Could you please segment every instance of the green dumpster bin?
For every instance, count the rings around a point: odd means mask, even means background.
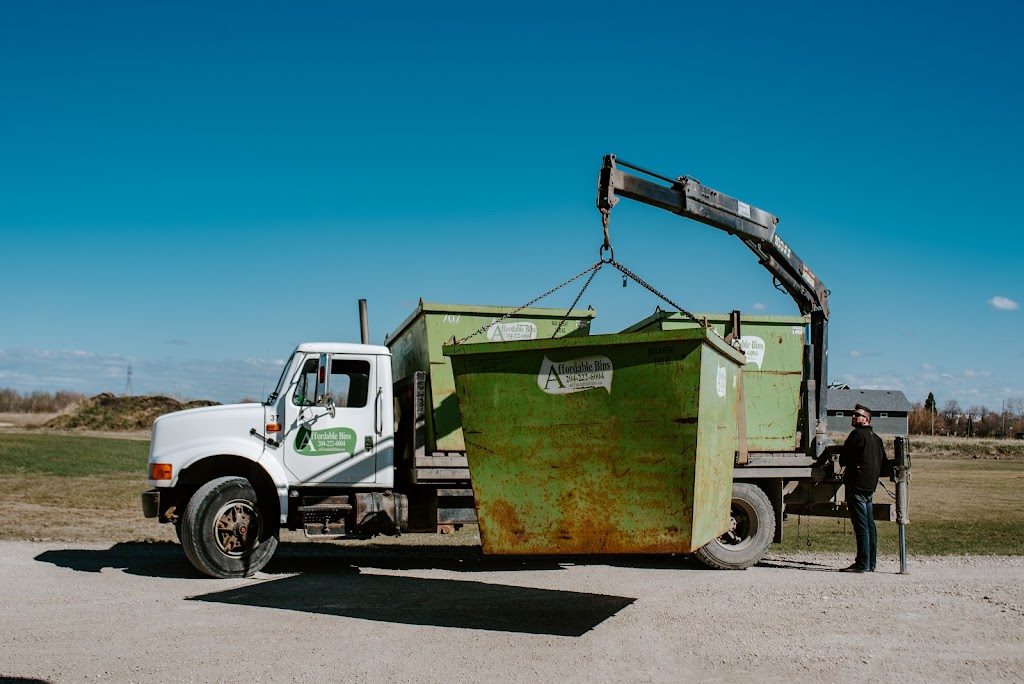
[[[484,553],[494,554],[615,554],[691,552],[720,535],[728,528],[737,427],[737,383],[744,355],[704,328],[475,345],[445,345],[444,354],[451,357]]]
[[[771,316],[742,314],[740,344],[748,356],[743,371],[747,450],[758,452],[791,451],[800,448],[801,436],[797,429],[803,374],[804,352],[809,316]],[[658,310],[655,314],[627,328],[624,332],[697,328],[698,324],[679,313]],[[694,313],[697,320],[706,320],[723,336],[732,332],[729,314]]]
[[[429,373],[430,410],[426,414],[427,453],[465,450],[455,397],[455,386],[450,365],[442,353],[442,346],[453,337],[460,340],[472,335],[468,342],[472,344],[552,337],[564,319],[559,336],[588,335],[591,321],[596,314],[593,310],[574,310],[567,313],[565,309],[541,308],[520,308],[513,317],[505,318],[515,307],[429,303],[421,299],[418,306],[395,331],[388,336],[386,343],[392,353],[393,376],[395,381],[407,378],[417,371]],[[482,327],[486,330],[475,335]]]

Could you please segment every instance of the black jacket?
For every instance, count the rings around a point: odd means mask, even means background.
[[[843,445],[840,456],[840,465],[845,468],[843,480],[846,485],[873,492],[876,487],[885,453],[883,443],[870,426],[860,426],[853,429]]]

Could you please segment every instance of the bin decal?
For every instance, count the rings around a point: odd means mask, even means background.
[[[591,356],[571,359],[566,361],[554,362],[545,355],[537,379],[538,387],[547,394],[569,394],[603,387],[610,395],[613,373],[613,364],[607,356]]]

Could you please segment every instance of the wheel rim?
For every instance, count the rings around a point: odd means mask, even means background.
[[[720,537],[720,542],[734,550],[738,550],[751,543],[752,539],[756,536],[758,527],[757,516],[751,505],[745,501],[734,499],[731,505],[730,527],[728,532]]]
[[[256,545],[259,539],[261,531],[261,523],[258,511],[251,502],[244,500],[234,500],[223,505],[218,512],[214,520],[214,536],[217,547],[225,555],[231,557],[240,557],[251,551]]]

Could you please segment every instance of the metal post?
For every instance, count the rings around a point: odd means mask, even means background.
[[[899,535],[900,574],[909,574],[907,567],[906,536],[906,526],[909,522],[909,511],[908,488],[910,477],[910,464],[909,441],[902,437],[896,437],[894,444],[894,454],[895,466],[892,478],[896,485],[896,496],[897,520]]]
[[[358,303],[361,333],[361,344],[369,344],[368,316],[367,315],[367,299],[359,299]]]

